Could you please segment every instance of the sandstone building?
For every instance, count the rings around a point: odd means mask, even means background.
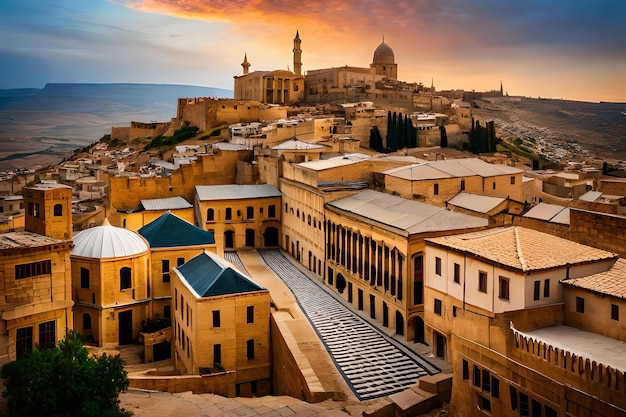
[[[203,252],[184,264],[174,268],[171,284],[174,301],[173,322],[174,359],[176,368],[184,373],[205,375],[215,373],[220,374],[225,394],[241,396],[266,395],[270,393],[270,296],[268,290],[259,286],[232,265],[213,253]]]
[[[623,294],[623,264],[615,254],[521,227],[493,229],[467,234],[435,238],[426,240],[426,256],[425,301],[426,341],[433,346],[433,353],[450,361],[454,368],[452,412],[467,415],[483,415],[487,413],[500,416],[539,415],[551,416],[564,415],[622,415],[626,406],[623,393],[625,381],[622,369],[626,366],[622,358],[605,352],[617,352],[624,343],[624,325],[619,322],[619,310],[624,304],[617,299]]]

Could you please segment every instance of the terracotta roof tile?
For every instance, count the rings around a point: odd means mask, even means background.
[[[607,271],[599,273],[589,276],[580,278],[561,280],[561,283],[588,290],[620,298],[626,298],[626,259],[619,258],[611,268]]]

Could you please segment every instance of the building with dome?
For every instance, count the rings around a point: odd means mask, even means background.
[[[378,46],[374,52],[373,59],[370,68],[374,69],[376,74],[384,76],[391,79],[397,79],[397,65],[395,62],[395,58],[394,53],[390,46],[386,44],[383,37],[382,43]]]
[[[74,247],[70,253],[72,282],[74,302],[74,329],[83,335],[86,341],[98,346],[111,347],[136,343],[143,322],[150,317],[149,273],[150,267],[150,249],[146,240],[135,232],[113,226],[106,219],[102,226],[95,227],[81,231],[74,236]]]
[[[300,47],[301,42],[298,31],[294,39],[293,58],[294,73],[288,70],[258,71],[249,72],[250,65],[245,53],[244,60],[242,64],[244,74],[234,77],[234,100],[258,101],[263,103],[270,104],[291,105],[299,102],[303,100],[305,95],[304,86],[304,78],[301,73],[301,55],[302,51]]]

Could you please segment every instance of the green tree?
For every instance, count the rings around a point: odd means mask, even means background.
[[[119,407],[119,393],[127,388],[129,384],[123,361],[120,357],[103,354],[99,356],[89,356],[78,333],[73,332],[53,348],[43,350],[35,349],[26,358],[5,364],[0,371],[0,375],[5,381],[5,390],[3,394],[8,400],[9,415],[16,417],[38,417],[83,416],[126,417],[133,414]]]

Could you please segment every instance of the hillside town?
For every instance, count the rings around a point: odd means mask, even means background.
[[[243,74],[234,77],[234,98],[179,98],[176,115],[169,121],[113,127],[110,134],[46,171],[6,173],[0,180],[0,273],[4,297],[0,298],[0,365],[26,357],[32,350],[53,347],[70,329],[81,333],[90,352],[138,352],[139,360],[129,368],[130,387],[149,391],[209,393],[231,398],[285,395],[311,403],[344,399],[365,405],[358,415],[417,416],[448,403],[450,416],[626,416],[626,290],[626,180],[608,175],[603,167],[583,162],[547,166],[499,145],[493,121],[475,118],[471,99],[510,100],[502,88],[469,98],[460,91],[436,91],[434,86],[399,81],[393,49],[383,41],[374,51],[372,65],[301,71],[301,40],[298,31],[293,41],[293,70],[251,71],[247,53],[242,61]]]

